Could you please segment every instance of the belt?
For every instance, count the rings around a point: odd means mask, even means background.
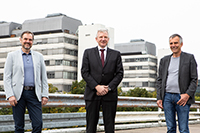
[[[36,88],[32,86],[24,86],[23,89],[26,90],[34,90]]]

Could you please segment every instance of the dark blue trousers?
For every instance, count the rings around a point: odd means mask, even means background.
[[[15,133],[24,133],[24,115],[27,107],[29,114],[30,120],[31,118],[32,126],[33,130],[31,131],[34,133],[41,133],[42,127],[42,109],[41,102],[39,102],[35,93],[35,90],[23,90],[22,96],[21,96],[20,100],[19,100],[17,105],[12,107],[13,111],[13,116],[15,123]]]

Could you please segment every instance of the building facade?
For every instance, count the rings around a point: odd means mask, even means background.
[[[21,44],[19,41],[19,37],[22,32],[26,30],[32,31],[35,35],[34,43],[31,49],[39,52],[43,54],[46,66],[48,81],[50,83],[57,87],[60,90],[69,92],[73,81],[77,80],[77,75],[78,53],[78,37],[76,33],[78,29],[78,26],[82,25],[81,21],[77,20],[78,19],[71,18],[63,14],[51,14],[44,18],[31,20],[27,20],[22,24],[2,22],[0,24],[0,85],[3,89],[3,78],[4,66],[6,59],[7,53],[21,48]]]
[[[121,52],[123,65],[124,69],[124,77],[120,85],[121,86],[123,91],[128,91],[129,89],[133,89],[136,87],[144,88],[149,91],[155,91],[155,85],[157,74],[157,65],[156,48],[155,44],[140,39],[138,40],[132,40],[128,43],[125,43],[115,44],[115,49]]]

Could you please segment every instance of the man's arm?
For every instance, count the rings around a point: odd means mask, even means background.
[[[8,53],[6,61],[4,67],[4,79],[3,77],[4,83],[4,88],[6,96],[7,101],[11,96],[14,96],[14,93],[12,89],[12,74],[13,70],[12,57],[10,53]]]
[[[42,98],[43,96],[42,101],[45,99],[43,99],[44,97],[48,99],[48,94],[49,90],[47,78],[46,68],[42,54],[40,58],[41,60],[40,64],[41,62],[41,81],[42,87],[41,85],[42,91]],[[44,100],[47,101],[45,103],[48,101]]]
[[[159,108],[163,109],[162,100],[162,96],[161,98],[162,89],[161,91],[162,87],[162,71],[163,65],[162,67],[163,63],[163,59],[160,60],[159,70],[159,74],[156,81],[157,95],[157,104]]]
[[[113,79],[108,85],[108,87],[112,90],[118,89],[117,88],[117,87],[120,83],[123,78],[124,72],[122,62],[121,56],[119,51],[118,53],[117,56],[117,61],[115,62],[117,62],[115,75]]]
[[[190,81],[190,83],[187,90],[185,94],[181,94],[181,96],[180,100],[176,103],[180,105],[185,106],[190,97],[193,97],[196,91],[198,79],[197,68],[197,64],[195,59],[193,55],[192,55],[190,59],[189,58],[190,62],[190,66],[189,64],[190,68],[189,67],[190,71],[190,75],[187,75],[190,77],[188,78]]]
[[[89,64],[93,62],[89,62],[89,58],[88,55],[89,57],[88,52],[90,51],[86,50],[85,49],[83,56],[82,63],[81,74],[83,78],[86,82],[90,89],[95,89],[95,86],[96,88],[98,84],[90,74],[90,68]]]
[[[189,77],[190,80],[190,84],[186,92],[189,96],[193,96],[194,95],[196,91],[198,78],[197,69],[197,64],[195,59],[193,55],[192,55],[190,59],[189,58],[190,62],[190,69],[189,67],[190,71],[190,76],[189,74],[190,78]]]
[[[161,88],[162,90],[162,73],[163,63],[163,59],[160,60],[160,61],[158,73],[158,76],[156,80],[156,84],[157,94],[157,100],[162,100],[161,93],[162,93]]]

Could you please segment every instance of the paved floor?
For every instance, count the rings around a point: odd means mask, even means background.
[[[127,130],[123,130],[115,131],[115,133],[166,133],[167,131],[167,127],[155,127],[151,128],[147,128],[137,129]],[[192,133],[200,133],[200,124],[191,124],[193,125],[189,125],[190,131]],[[103,132],[97,132],[100,133],[105,133]],[[178,131],[177,133],[179,133]]]

